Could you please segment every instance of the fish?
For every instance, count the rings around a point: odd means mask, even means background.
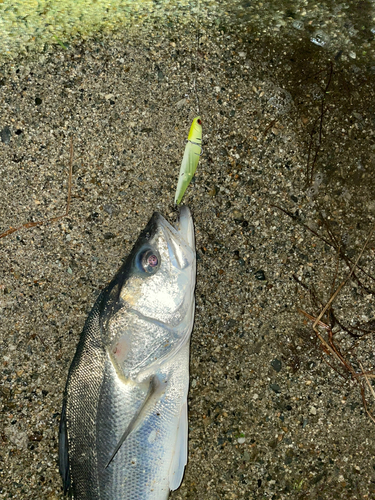
[[[59,432],[59,467],[65,493],[78,500],[167,500],[170,491],[179,488],[183,477],[188,455],[188,424],[187,397],[189,385],[189,359],[190,339],[193,327],[195,306],[196,258],[193,220],[188,206],[180,206],[176,224],[171,224],[160,214],[155,212],[138,238],[129,255],[112,280],[99,295],[85,323],[68,375],[63,401]]]
[[[177,187],[174,202],[177,206],[180,204],[185,192],[195,173],[202,151],[201,142],[202,144],[202,123],[200,115],[193,120],[188,136],[183,158],[180,169]]]

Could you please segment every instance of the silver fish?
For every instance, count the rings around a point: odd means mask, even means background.
[[[196,262],[193,221],[189,209],[185,206],[180,209],[178,221],[174,227],[156,212],[141,234],[127,259],[111,282],[101,293],[87,319],[68,375],[59,430],[59,465],[65,491],[78,500],[165,500],[181,483],[187,461],[188,422],[187,417],[187,397],[189,381],[189,344],[194,321]]]

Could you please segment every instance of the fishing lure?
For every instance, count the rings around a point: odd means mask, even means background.
[[[195,173],[198,164],[202,149],[201,147],[202,139],[202,123],[199,116],[193,120],[189,133],[185,150],[180,169],[179,177],[174,201],[176,205],[179,205],[187,188],[191,181]]]

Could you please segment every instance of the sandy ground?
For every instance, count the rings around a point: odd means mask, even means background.
[[[375,499],[375,427],[364,409],[358,382],[353,382],[346,367],[323,354],[309,318],[298,311],[299,307],[315,318],[349,270],[344,258],[338,258],[335,246],[353,260],[357,258],[374,221],[374,153],[375,141],[374,68],[337,53],[330,53],[304,36],[266,38],[228,22],[208,24],[202,23],[199,50],[196,42],[196,23],[149,29],[143,36],[127,34],[99,37],[64,49],[47,49],[43,54],[2,66],[0,76],[0,176],[0,232],[33,221],[47,220],[65,212],[68,188],[69,146],[73,137],[74,157],[70,214],[60,220],[20,230],[0,239],[1,255],[0,293],[1,335],[0,498],[62,500],[62,489],[57,464],[57,434],[64,384],[82,327],[100,289],[110,280],[155,209],[174,220],[172,201],[187,132],[198,107],[204,125],[204,154],[185,200],[194,214],[197,250],[196,322],[191,345],[191,388],[189,396],[189,461],[181,488],[170,496],[174,499]],[[335,300],[331,314],[321,320],[334,326],[334,340],[356,374],[373,368],[374,348],[372,332],[360,341],[350,335],[374,329],[374,281],[358,269]],[[374,237],[359,262],[364,271],[374,274]],[[371,408],[371,394],[365,392]]]

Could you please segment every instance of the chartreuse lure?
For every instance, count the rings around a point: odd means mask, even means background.
[[[201,147],[202,139],[202,123],[199,116],[193,119],[193,121],[190,129],[184,154],[180,169],[179,177],[175,197],[175,204],[179,205],[187,188],[191,181],[195,173],[198,164],[202,149]]]

